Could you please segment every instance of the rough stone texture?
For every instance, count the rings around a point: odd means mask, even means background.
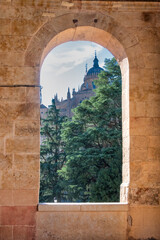
[[[0,240],[35,240],[36,224],[38,228],[37,234],[45,239],[94,239],[160,239],[159,199],[160,177],[160,93],[160,72],[159,68],[160,62],[160,2],[116,1],[44,0],[0,0],[0,7],[0,144]],[[39,82],[40,68],[45,57],[51,49],[64,42],[86,40],[97,42],[112,52],[120,64],[122,75],[122,101],[123,109],[122,113],[123,131],[123,182],[121,186],[121,201],[130,203],[128,213],[131,224],[126,225],[126,215],[117,211],[113,212],[84,212],[46,213],[38,212],[36,221],[36,206],[38,202],[39,180]],[[78,20],[75,24],[74,19]],[[112,230],[115,234],[111,234]]]
[[[78,204],[74,205],[62,204],[56,204],[55,207],[50,205],[44,206],[39,206],[39,210],[40,210],[37,214],[37,239],[42,240],[63,239],[67,240],[74,239],[78,240],[82,239],[86,240],[91,239],[96,240],[115,239],[124,240],[126,237],[127,213],[128,204],[122,205],[124,204],[115,205],[115,206],[111,204],[107,205],[103,204],[91,204],[93,205],[85,204]]]
[[[159,205],[160,203],[160,193],[159,188],[155,189],[157,188],[139,188],[137,189],[131,189],[130,194],[129,196],[132,202],[135,203],[149,205]]]
[[[132,217],[132,227],[131,225],[128,229],[130,237],[129,238],[130,240],[133,239],[140,239],[149,240],[147,239],[154,240],[159,240],[160,230],[159,226],[160,216],[160,211],[159,207],[145,206],[144,205],[142,206],[135,205],[130,208],[130,214]]]

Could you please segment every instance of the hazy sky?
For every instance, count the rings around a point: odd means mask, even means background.
[[[86,71],[86,62],[89,68],[93,67],[93,60],[95,55],[95,51],[97,52],[97,56],[99,60],[100,67],[104,67],[104,58],[112,58],[113,56],[108,50],[99,45],[92,42],[84,41],[77,41],[75,42],[68,42],[60,45],[55,48],[48,54],[43,63],[41,70],[41,74],[40,79],[41,77],[42,95],[42,103],[47,106],[51,104],[51,100],[57,92],[59,100],[60,98],[66,99],[68,87],[70,87],[71,93],[73,88],[77,91],[78,87],[83,83],[83,79]]]

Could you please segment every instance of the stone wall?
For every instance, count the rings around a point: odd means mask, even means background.
[[[45,57],[50,50],[63,42],[81,40],[87,40],[96,42],[109,49],[119,62],[121,67],[123,84],[122,94],[123,148],[123,182],[121,186],[121,202],[129,202],[126,218],[126,210],[123,225],[119,219],[122,214],[103,211],[94,215],[94,211],[74,212],[75,219],[81,219],[81,224],[79,239],[117,239],[139,239],[160,239],[160,216],[159,212],[160,178],[160,84],[160,72],[159,68],[160,62],[160,2],[154,2],[106,1],[54,0],[0,0],[0,133],[0,240],[35,240],[37,227],[37,238],[41,239],[39,235],[39,225],[43,234],[49,234],[50,230],[43,228],[40,222],[41,218],[47,221],[48,216],[51,222],[55,219],[58,224],[51,231],[53,235],[49,239],[60,239],[59,226],[65,225],[66,237],[75,227],[73,220],[73,227],[68,224],[68,216],[72,217],[73,213],[59,211],[58,215],[52,212],[45,213],[37,211],[39,184],[39,127],[40,123],[39,94],[39,81],[40,67]],[[88,219],[93,219],[93,214],[97,223],[93,225],[97,235],[93,235],[90,226],[83,231]],[[108,235],[108,231],[111,224],[116,235]],[[102,238],[99,229],[104,229]],[[108,221],[108,225],[104,225],[104,219]],[[116,225],[118,221],[121,226]],[[48,227],[52,227],[52,222]],[[128,218],[128,224],[125,223]],[[67,239],[76,239],[71,237]]]
[[[50,240],[54,239],[65,240],[79,240],[81,239],[86,240],[90,239],[95,240],[117,239],[122,240],[126,239],[127,219],[128,204],[110,204],[94,203],[90,204],[84,203],[80,204],[79,203],[75,204],[40,204],[38,209],[37,218],[37,240]]]

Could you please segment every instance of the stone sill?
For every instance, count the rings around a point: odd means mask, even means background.
[[[41,212],[127,212],[128,210],[128,203],[39,203],[38,206],[38,211]]]

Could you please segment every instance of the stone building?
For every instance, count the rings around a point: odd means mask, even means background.
[[[95,57],[93,61],[93,67],[91,68],[87,71],[87,66],[86,69],[86,76],[85,74],[83,83],[80,88],[77,92],[73,88],[72,97],[71,96],[70,90],[68,87],[67,98],[66,100],[59,101],[57,95],[55,97],[56,106],[59,110],[60,108],[60,114],[63,116],[68,116],[69,118],[73,116],[72,109],[73,109],[78,106],[78,104],[82,102],[84,99],[88,99],[95,94],[93,90],[95,87],[94,80],[98,79],[98,75],[103,69],[99,66],[98,62],[99,62],[95,52]],[[43,113],[43,110],[42,111]]]
[[[0,7],[0,136],[0,240],[7,240],[87,240],[137,240],[149,240],[153,239],[160,240],[160,97],[160,0],[128,0],[122,1],[92,0],[88,1],[72,0],[0,0]],[[46,204],[39,204],[40,160],[40,130],[40,93],[39,78],[41,66],[48,53],[57,46],[65,42],[82,40],[95,42],[108,49],[115,57],[119,63],[122,75],[122,119],[123,141],[123,176],[120,194],[120,202],[116,203]]]

